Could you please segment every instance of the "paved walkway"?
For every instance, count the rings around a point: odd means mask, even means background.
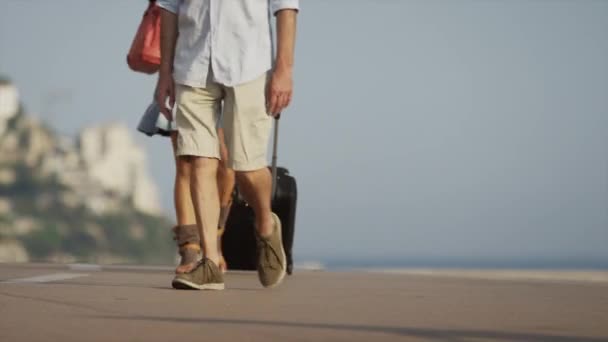
[[[236,272],[227,274],[227,290],[219,292],[179,291],[170,289],[171,270],[167,268],[104,268],[88,266],[22,265],[0,264],[0,341],[266,341],[580,341],[608,341],[608,283],[600,281],[551,280],[523,278],[493,279],[437,272],[418,274],[388,274],[356,272],[298,272],[277,289],[267,290],[261,288],[254,273]]]

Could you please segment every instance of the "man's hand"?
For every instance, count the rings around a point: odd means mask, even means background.
[[[292,71],[285,68],[276,68],[273,72],[267,90],[267,108],[269,113],[274,117],[278,116],[291,102],[293,91]]]
[[[161,113],[170,121],[172,121],[172,110],[175,104],[175,83],[172,74],[169,72],[162,72],[162,70],[159,74],[158,85],[157,89],[156,100],[160,108]],[[169,107],[167,107],[167,97],[169,100]]]
[[[291,102],[293,91],[293,84],[292,73],[294,61],[294,54],[296,27],[296,21],[297,11],[292,9],[281,10],[276,13],[277,23],[277,55],[274,69],[267,90],[267,107],[268,111],[272,116],[277,117]]]

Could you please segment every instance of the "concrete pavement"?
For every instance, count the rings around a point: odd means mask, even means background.
[[[566,279],[484,278],[437,272],[431,274],[394,274],[359,272],[296,272],[279,288],[271,290],[262,289],[254,272],[231,272],[226,277],[227,290],[219,292],[177,291],[170,288],[171,269],[162,267],[105,268],[94,266],[69,267],[64,265],[0,264],[0,341],[318,341],[608,341],[608,282]]]

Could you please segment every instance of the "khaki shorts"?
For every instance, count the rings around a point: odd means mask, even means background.
[[[254,80],[234,87],[227,87],[208,79],[206,88],[195,88],[183,85],[176,85],[176,122],[178,133],[177,156],[194,156],[220,159],[219,140],[217,130],[221,119],[221,126],[224,130],[227,149],[229,154],[227,166],[238,171],[249,171],[261,169],[267,166],[267,152],[272,122],[272,117],[268,115],[266,108],[265,91],[268,76],[265,74]]]

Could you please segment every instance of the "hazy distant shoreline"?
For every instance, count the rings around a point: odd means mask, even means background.
[[[334,259],[326,258],[319,262],[325,269],[332,270],[367,269],[442,269],[449,270],[472,269],[495,270],[533,270],[540,271],[545,270],[549,271],[558,270],[566,271],[571,270],[608,271],[608,261],[600,260],[502,260],[498,261],[494,260],[442,260],[438,259],[434,260],[421,260],[369,259],[365,260],[336,258]],[[301,258],[304,264],[306,264],[306,258]]]
[[[326,265],[316,262],[304,262],[296,265],[296,270],[321,271],[377,273],[398,275],[417,276],[450,278],[519,281],[566,282],[600,283],[608,284],[608,268],[601,264],[593,265],[586,267],[567,267],[563,264],[556,264],[552,265],[546,264],[542,267],[533,267],[528,263],[525,268],[520,265],[508,265],[492,266],[487,264],[482,267],[475,265],[462,266],[453,264],[449,266],[444,265],[428,266],[407,266],[393,262],[391,266],[384,264],[361,266],[354,263],[346,262],[342,263],[338,266],[330,264]]]

